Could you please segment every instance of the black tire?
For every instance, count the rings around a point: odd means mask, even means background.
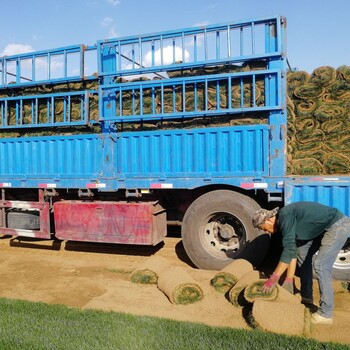
[[[185,251],[193,263],[199,268],[213,270],[219,270],[229,264],[234,259],[243,258],[249,261],[255,266],[259,265],[264,258],[269,246],[269,235],[261,235],[261,232],[253,227],[251,219],[254,212],[261,208],[256,202],[247,196],[228,190],[217,190],[205,194],[195,200],[186,211],[182,225],[182,238]]]
[[[7,214],[7,227],[10,228],[18,229],[35,230],[39,230],[40,228],[40,221],[39,212],[29,211],[9,211]]]

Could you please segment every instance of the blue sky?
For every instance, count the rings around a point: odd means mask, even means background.
[[[205,24],[216,24],[279,15],[287,16],[287,54],[290,65],[300,70],[311,72],[319,66],[328,65],[336,68],[341,65],[350,65],[350,26],[349,22],[350,0],[153,0],[18,0],[12,1],[0,0],[2,14],[0,24],[0,55],[48,49],[78,44],[94,45],[97,40],[185,28]]]

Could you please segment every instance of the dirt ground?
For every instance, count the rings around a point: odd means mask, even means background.
[[[217,292],[209,283],[215,272],[196,269],[190,263],[185,253],[180,239],[176,237],[167,237],[165,242],[155,247],[129,246],[70,242],[44,241],[37,241],[7,237],[1,237],[0,242],[0,297],[37,301],[53,304],[59,304],[86,309],[96,309],[129,313],[137,315],[145,315],[206,324],[212,326],[219,326],[246,329],[250,329],[242,313],[242,309],[235,308],[222,294]],[[173,305],[163,293],[154,285],[142,285],[129,282],[129,274],[154,254],[170,260],[173,265],[185,268],[201,287],[205,295],[201,301],[187,305]],[[330,341],[350,344],[350,294],[339,281],[335,281],[335,307],[334,324],[330,326],[313,326],[309,337],[321,341]]]

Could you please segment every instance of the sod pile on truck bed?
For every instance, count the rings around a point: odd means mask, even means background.
[[[304,71],[290,71],[287,75],[287,112],[288,116],[287,139],[287,165],[289,175],[350,175],[350,65],[336,68],[325,66],[319,67],[310,74]],[[117,131],[135,131],[243,125],[267,123],[268,114],[260,113],[230,114],[224,112],[220,114],[220,108],[224,111],[230,104],[232,108],[265,106],[264,80],[258,76],[254,81],[248,76],[241,79],[233,78],[230,85],[231,91],[229,95],[227,80],[223,79],[218,82],[188,84],[184,90],[181,85],[167,86],[162,90],[158,87],[153,88],[147,87],[143,88],[142,99],[138,90],[127,90],[128,83],[136,81],[117,77],[115,83],[125,86],[122,90],[116,90],[116,120],[120,116],[139,116],[142,120],[142,114],[152,116],[151,120],[123,122],[116,122]],[[12,97],[24,95],[29,96],[52,93],[63,93],[67,91],[89,91],[89,120],[94,123],[84,126],[31,128],[0,130],[0,137],[42,136],[59,134],[100,133],[98,109],[98,82],[94,81],[84,81],[80,83],[65,83],[54,85],[43,85],[1,89],[0,98]],[[254,70],[266,69],[266,62],[250,62],[243,65],[227,65],[166,72],[170,78],[176,78],[215,74],[226,74],[248,72]],[[63,122],[64,98],[57,98],[49,113],[45,99],[39,100],[37,123],[43,124],[48,122],[48,117],[57,122]],[[72,96],[70,116],[72,121],[77,121],[81,116],[81,98]],[[32,122],[31,101],[23,102],[21,110],[24,125]],[[7,125],[15,125],[17,105],[14,101],[8,101]],[[191,118],[167,119],[165,114],[195,112],[200,116]],[[200,115],[201,111],[209,112],[214,110],[215,114],[210,116]],[[142,77],[135,80],[143,81],[151,79]]]
[[[311,74],[302,71],[294,72],[289,72],[287,77],[288,95],[288,174],[303,175],[330,175],[337,174],[350,175],[350,66],[341,66],[337,69],[327,66],[316,68]]]

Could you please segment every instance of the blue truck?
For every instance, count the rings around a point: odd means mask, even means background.
[[[170,225],[180,226],[184,249],[195,266],[205,269],[221,269],[232,260],[247,252],[256,263],[266,252],[265,244],[256,244],[264,234],[251,225],[251,214],[260,207],[275,207],[302,200],[315,201],[338,208],[346,215],[350,215],[350,178],[345,176],[287,176],[286,18],[280,16],[96,41],[93,46],[77,45],[29,53],[0,57],[0,232],[4,235],[38,238],[123,244],[155,245],[163,240]],[[349,251],[344,247],[333,266],[337,278],[350,279]]]

